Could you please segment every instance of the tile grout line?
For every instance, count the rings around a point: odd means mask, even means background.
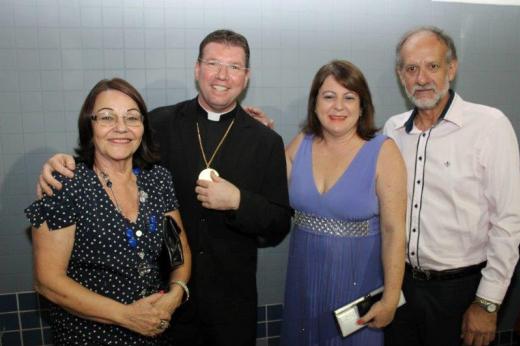
[[[24,346],[24,343],[22,331],[22,324],[20,310],[20,306],[18,293],[15,293],[17,309],[17,313],[19,325],[19,334],[21,345],[22,346]]]
[[[38,315],[40,331],[40,336],[42,344],[43,345],[47,344],[46,343],[46,341],[44,337],[43,327],[42,314],[42,309],[41,309],[39,296],[37,293],[35,294],[38,311]]]

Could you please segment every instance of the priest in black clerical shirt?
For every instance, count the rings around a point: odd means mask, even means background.
[[[280,242],[289,231],[291,211],[289,207],[284,149],[281,137],[248,115],[236,100],[246,87],[249,76],[249,48],[246,40],[242,35],[226,30],[218,30],[208,35],[201,43],[195,72],[200,94],[194,99],[154,110],[149,115],[160,150],[162,163],[171,171],[192,253],[192,275],[189,285],[192,297],[174,313],[170,331],[175,346],[217,345],[228,346],[255,346],[257,294],[256,284],[257,248],[259,243],[274,245]]]

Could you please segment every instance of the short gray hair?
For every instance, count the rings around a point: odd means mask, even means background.
[[[401,55],[401,51],[403,46],[408,39],[412,36],[418,33],[423,32],[429,32],[435,35],[441,42],[445,44],[448,49],[447,50],[445,59],[448,64],[457,59],[456,47],[452,38],[441,29],[437,27],[433,26],[422,26],[413,29],[405,33],[401,38],[398,43],[396,47],[396,56],[395,63],[396,69],[401,69],[403,66],[403,61]]]

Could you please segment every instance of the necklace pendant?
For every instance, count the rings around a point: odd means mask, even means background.
[[[143,234],[144,233],[140,230],[137,230],[135,233],[135,234],[138,238],[142,236]]]
[[[144,261],[140,262],[137,268],[138,273],[140,277],[142,277],[151,272],[151,267],[147,262],[143,260]]]
[[[139,190],[139,200],[141,203],[145,203],[148,197],[148,195],[145,191],[141,190]]]
[[[206,168],[199,173],[198,178],[200,180],[212,181],[211,176],[211,172],[212,172],[217,176],[219,176],[219,173],[214,169],[210,168]]]

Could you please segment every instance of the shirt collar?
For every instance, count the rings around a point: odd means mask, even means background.
[[[456,118],[456,116],[452,116],[448,115],[446,118],[447,113],[450,108],[455,96],[454,90],[450,89],[449,90],[449,97],[448,101],[443,110],[440,116],[437,121],[437,124],[444,120],[453,121],[451,122],[457,123]],[[405,129],[406,133],[410,133],[413,129],[414,121],[417,115],[418,111],[417,107],[415,107],[412,112],[410,116],[403,125]]]

